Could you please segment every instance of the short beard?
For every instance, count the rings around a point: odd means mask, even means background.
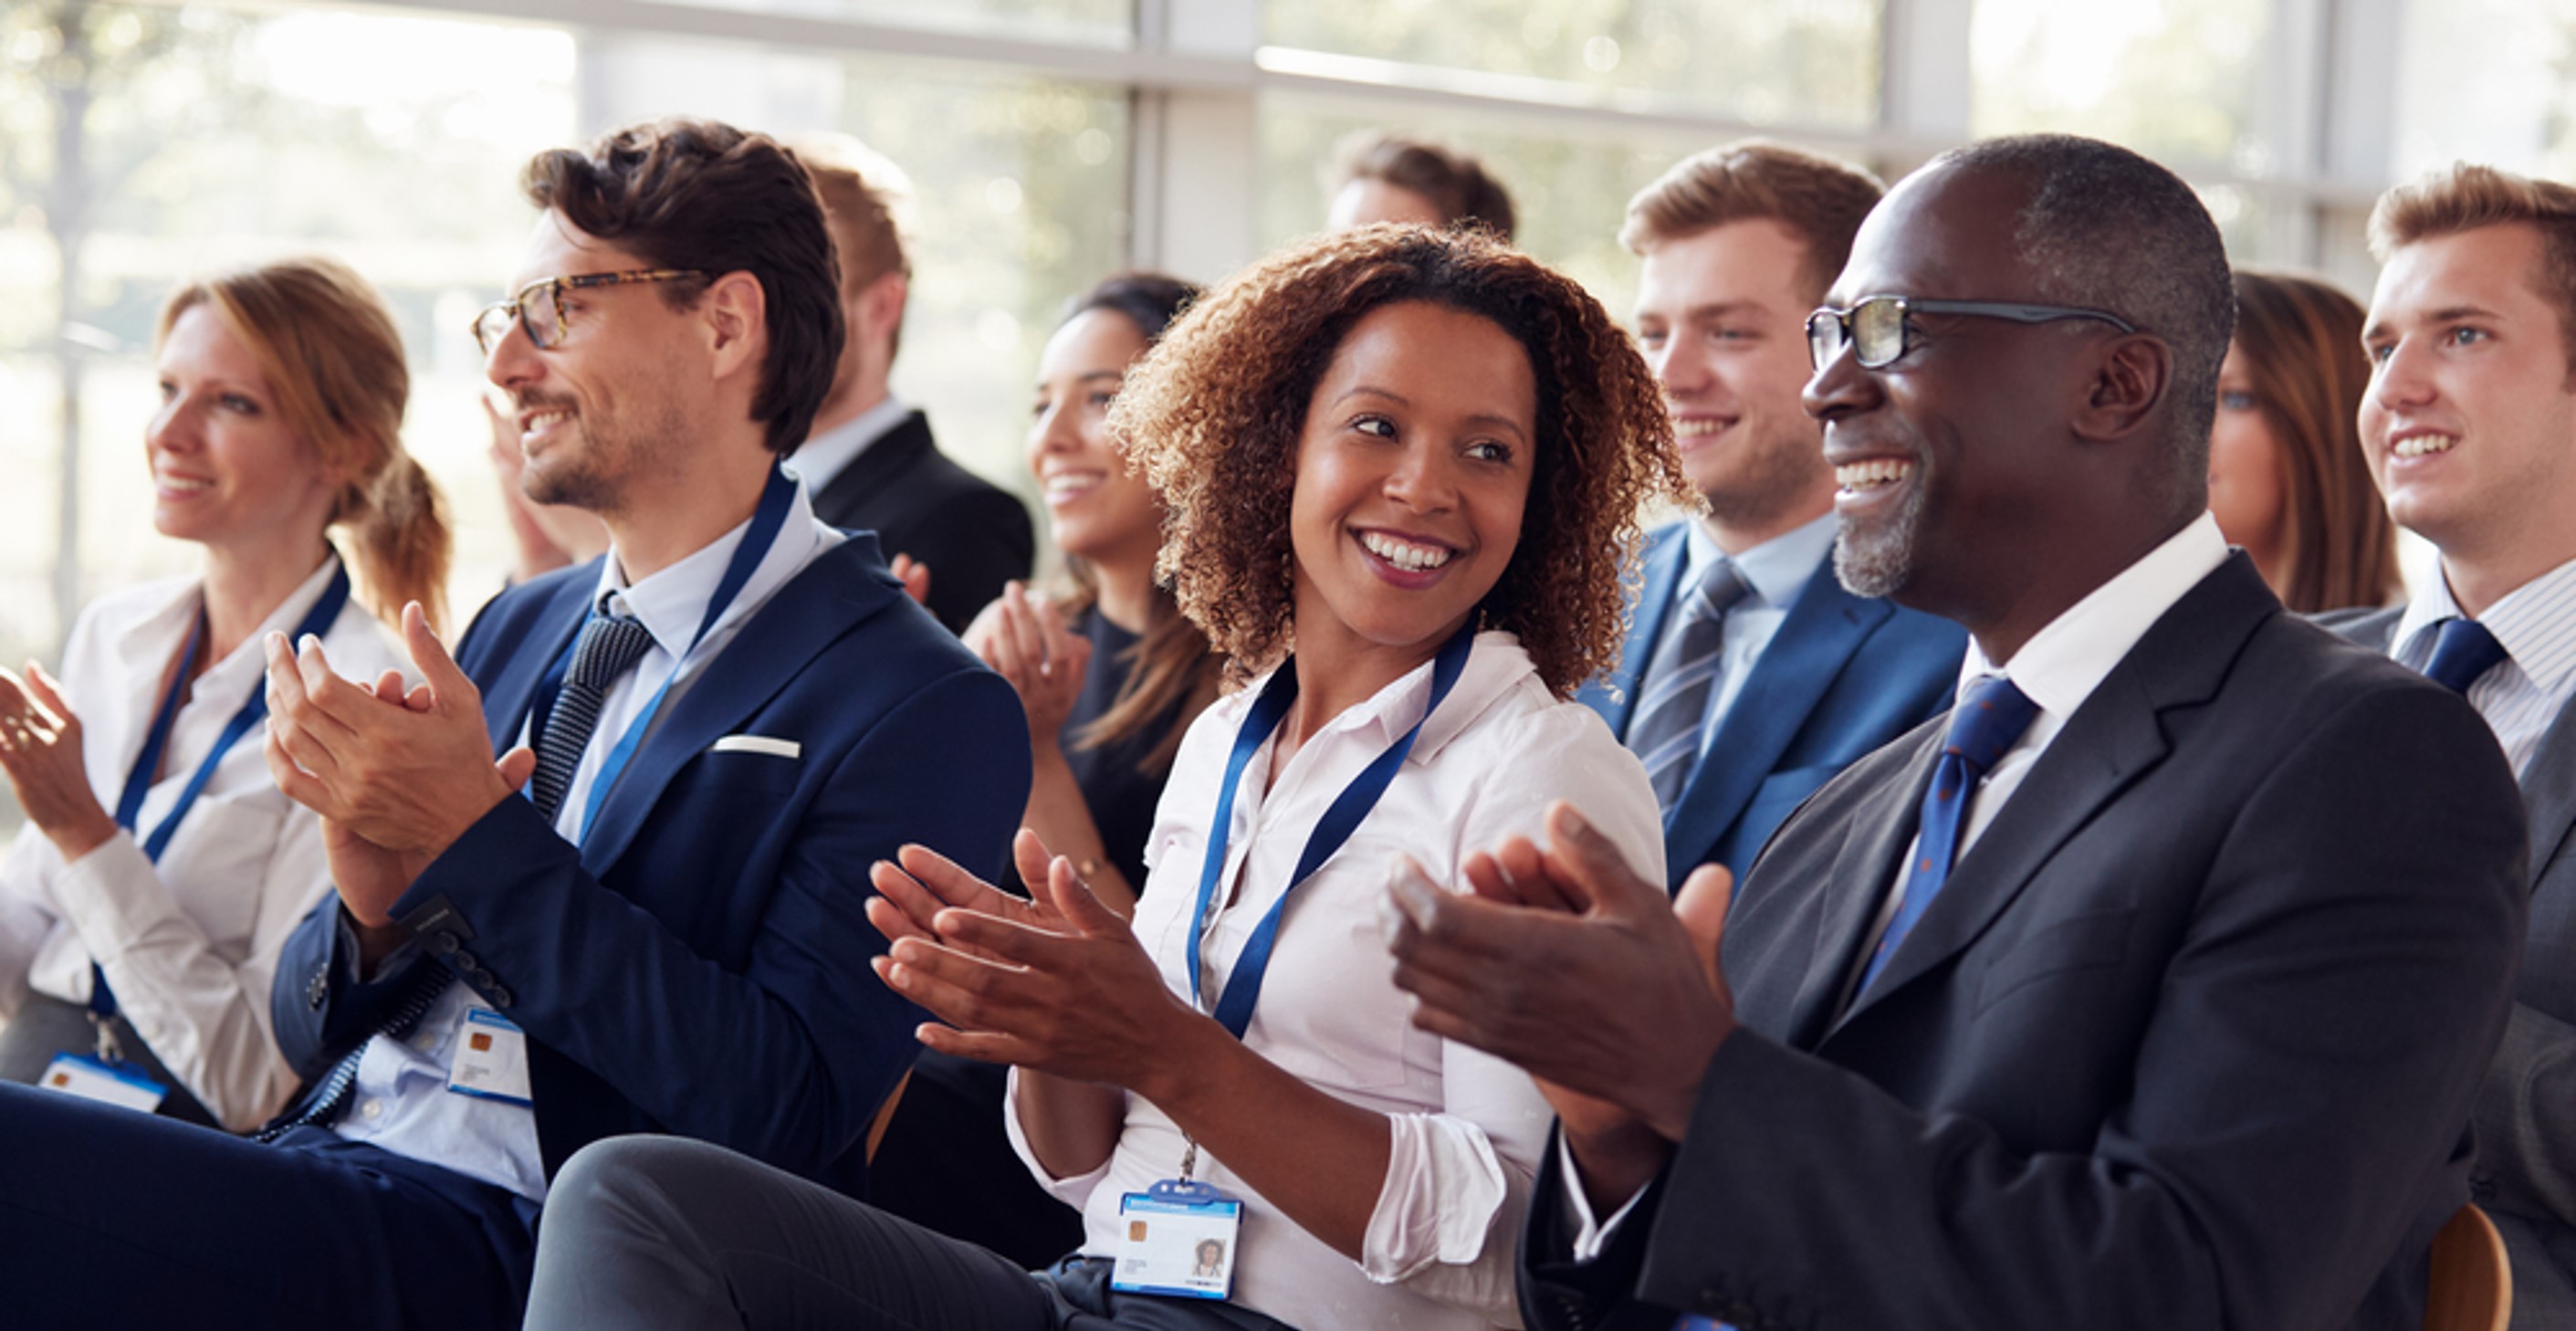
[[[1884,519],[1877,534],[1858,538],[1848,520],[1840,524],[1834,548],[1834,565],[1837,579],[1852,595],[1881,599],[1895,595],[1911,581],[1925,506],[1925,494],[1919,469],[1904,482],[1908,492],[1898,501],[1899,507]]]

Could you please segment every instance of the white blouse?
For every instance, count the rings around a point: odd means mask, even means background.
[[[271,982],[285,938],[330,888],[318,818],[276,789],[264,760],[262,730],[255,728],[227,753],[155,866],[132,833],[121,832],[69,865],[34,825],[23,826],[0,869],[0,1014],[14,1013],[31,991],[85,1005],[97,961],[124,1015],[160,1060],[227,1127],[255,1127],[282,1105],[297,1081],[274,1045],[270,1012]],[[102,806],[112,813],[161,700],[160,684],[201,610],[202,585],[191,579],[154,582],[102,598],[86,609],[73,629],[59,677],[81,725],[87,778]],[[264,679],[264,635],[292,631],[325,591],[334,565],[327,560],[251,637],[200,676],[174,722],[162,778],[151,787],[136,820],[145,835],[158,826],[229,722]],[[408,661],[391,635],[353,598],[322,638],[336,671],[365,682]]]
[[[1232,1300],[1300,1328],[1399,1327],[1428,1331],[1519,1325],[1513,1288],[1515,1241],[1552,1114],[1529,1077],[1513,1066],[1414,1028],[1406,998],[1394,985],[1381,914],[1392,865],[1408,854],[1437,882],[1463,891],[1462,860],[1515,834],[1537,836],[1551,801],[1572,801],[1652,880],[1662,881],[1662,828],[1645,771],[1591,710],[1553,698],[1510,633],[1479,634],[1466,667],[1374,810],[1289,904],[1245,1045],[1336,1099],[1388,1115],[1392,1132],[1390,1164],[1356,1263],[1306,1233],[1203,1150],[1197,1177],[1245,1200]],[[1427,663],[1331,721],[1293,755],[1275,785],[1268,779],[1276,737],[1249,762],[1233,809],[1221,909],[1204,950],[1206,1000],[1212,1005],[1257,923],[1283,891],[1308,835],[1330,802],[1424,712],[1432,671]],[[1174,991],[1189,994],[1186,949],[1214,804],[1240,723],[1259,692],[1258,683],[1213,704],[1190,727],[1176,757],[1147,850],[1148,883],[1132,925]],[[1055,1180],[1036,1164],[1018,1122],[1016,1072],[1007,1128],[1023,1159],[1053,1193],[1086,1213],[1086,1254],[1115,1253],[1120,1197],[1175,1175],[1185,1148],[1181,1132],[1160,1109],[1131,1094],[1119,1143],[1099,1171]]]

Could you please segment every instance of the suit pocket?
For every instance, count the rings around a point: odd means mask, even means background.
[[[2024,936],[1988,966],[1978,989],[1978,1008],[1981,1012],[2021,989],[2075,972],[2114,966],[2125,959],[2136,914],[2134,907],[2084,914],[2045,925]]]
[[[806,769],[801,757],[787,757],[768,752],[739,749],[726,749],[706,751],[680,770],[666,791],[666,797],[683,793],[694,796],[719,796],[736,792],[766,796],[782,796],[793,792]]]

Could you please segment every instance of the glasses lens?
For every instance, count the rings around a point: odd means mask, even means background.
[[[1806,324],[1806,334],[1809,345],[1812,368],[1820,371],[1838,355],[1844,343],[1842,315],[1836,311],[1820,309],[1810,314]]]
[[[479,351],[486,356],[506,335],[509,323],[515,316],[515,310],[507,301],[483,308],[476,317],[472,329]]]
[[[1905,306],[1901,299],[1890,297],[1880,297],[1863,301],[1851,312],[1852,338],[1857,345],[1859,362],[1864,368],[1875,368],[1885,366],[1901,356],[1904,350]]]
[[[533,344],[539,349],[550,349],[559,343],[562,332],[562,319],[556,299],[557,290],[552,281],[538,285],[522,293],[517,300],[518,311]]]

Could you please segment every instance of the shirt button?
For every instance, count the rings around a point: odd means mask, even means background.
[[[363,1104],[360,1112],[363,1119],[373,1121],[379,1118],[383,1111],[382,1101],[378,1099],[370,1099]]]

